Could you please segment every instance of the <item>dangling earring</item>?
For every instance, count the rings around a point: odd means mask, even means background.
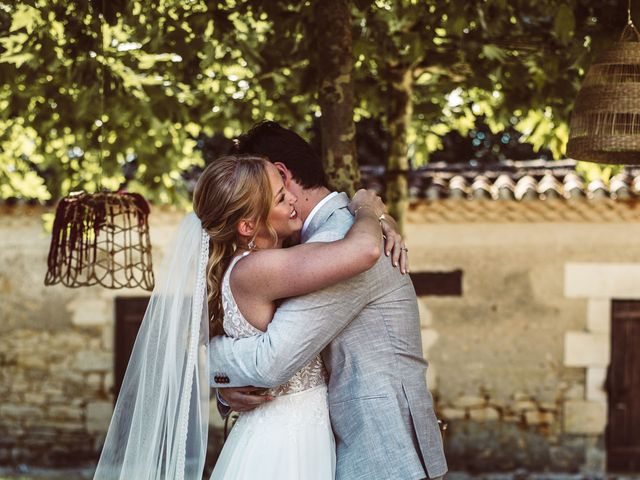
[[[254,251],[256,249],[256,245],[254,239],[251,239],[248,243],[248,248],[250,251]]]

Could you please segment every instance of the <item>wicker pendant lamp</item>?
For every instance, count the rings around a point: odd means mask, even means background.
[[[91,194],[83,192],[71,194],[60,201],[57,207],[48,259],[48,269],[45,279],[45,285],[53,285],[59,283],[71,288],[98,284],[113,289],[141,287],[146,290],[153,290],[154,280],[148,222],[149,207],[142,195],[125,192],[100,192]]]
[[[148,221],[149,205],[141,195],[133,193],[102,191],[100,176],[96,193],[75,192],[62,199],[57,206],[48,258],[48,269],[45,279],[45,285],[61,284],[72,288],[84,286],[99,285],[112,289],[140,287],[152,291],[154,283]],[[105,93],[104,68],[100,63],[100,120],[103,118]],[[100,172],[102,172],[102,158],[103,124],[101,120],[99,135]],[[104,35],[102,35],[102,58],[104,61]],[[104,19],[100,15],[101,29]]]
[[[577,96],[570,124],[570,133],[566,156],[579,160],[601,163],[636,165],[640,164],[640,33],[632,22],[629,1],[628,22],[622,33],[620,40],[601,53],[586,75],[583,85]]]

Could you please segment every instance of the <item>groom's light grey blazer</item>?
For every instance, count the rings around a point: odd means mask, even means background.
[[[389,479],[408,480],[439,477],[447,471],[440,432],[425,378],[427,364],[422,355],[420,324],[415,292],[408,275],[402,276],[383,254],[377,264],[368,271],[352,279],[311,294],[286,300],[278,309],[267,331],[260,335],[236,340],[226,337],[215,337],[211,342],[210,354],[211,382],[212,387],[253,386],[273,387],[284,383],[320,351],[330,375],[329,388],[330,415],[336,440],[338,480],[367,479]],[[326,242],[342,238],[354,221],[347,207],[349,199],[344,193],[330,199],[314,216],[302,240]]]

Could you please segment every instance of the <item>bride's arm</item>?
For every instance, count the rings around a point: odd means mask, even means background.
[[[239,262],[232,272],[231,279],[234,290],[254,297],[258,296],[263,300],[268,301],[306,294],[334,284],[357,275],[371,268],[376,262],[381,254],[382,232],[379,219],[385,210],[384,203],[372,192],[360,191],[350,207],[355,214],[355,222],[347,234],[342,240],[326,243],[308,243],[285,249],[273,249],[258,251]]]

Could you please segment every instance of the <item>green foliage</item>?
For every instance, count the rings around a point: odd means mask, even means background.
[[[201,136],[221,133],[230,139],[260,119],[276,119],[303,132],[318,112],[315,53],[323,46],[315,44],[310,28],[313,22],[312,3],[287,0],[156,0],[152,1],[0,0],[0,196],[56,199],[76,189],[118,188],[122,183],[158,202],[185,203],[187,198],[182,173],[204,162],[196,147]],[[411,70],[412,121],[408,138],[416,165],[428,161],[429,153],[439,148],[441,136],[451,130],[468,131],[478,115],[485,115],[493,131],[513,123],[535,147],[547,146],[560,158],[567,140],[567,122],[577,90],[595,51],[614,39],[625,19],[615,0],[515,0],[354,0],[353,15],[356,107],[355,118],[386,118],[389,110],[389,78],[394,71]]]
[[[155,2],[132,1],[109,4],[106,22],[101,12],[102,2],[85,3],[60,0],[35,0],[0,6],[0,80],[0,121],[4,127],[0,133],[0,148],[3,168],[1,195],[45,199],[47,190],[55,199],[74,190],[116,189],[125,180],[122,170],[136,166],[135,177],[127,186],[161,203],[186,201],[182,172],[203,162],[196,148],[200,135],[220,133],[232,138],[261,118],[278,118],[293,124],[311,120],[307,97],[297,91],[296,78],[309,63],[303,55],[289,56],[281,54],[301,43],[300,35],[295,33],[294,11],[276,29],[265,12],[274,7],[230,0],[218,2],[163,0]]]
[[[615,175],[622,172],[623,168],[622,166],[616,165],[600,164],[589,162],[578,162],[576,169],[580,174],[583,177],[589,182],[597,180],[601,180],[606,183]]]
[[[360,36],[356,44],[358,74],[356,92],[360,93],[360,115],[383,116],[388,95],[386,81],[390,69],[404,68],[414,73],[412,92],[413,114],[414,166],[428,161],[429,153],[438,148],[441,136],[451,130],[466,132],[478,115],[484,115],[494,132],[515,121],[517,127],[536,148],[549,147],[556,158],[563,157],[568,136],[568,119],[580,84],[593,55],[592,44],[605,45],[616,38],[615,25],[623,26],[624,11],[615,16],[617,1],[555,0],[506,2],[502,0],[463,1],[459,0],[415,1],[404,0],[395,2],[372,1],[357,13]]]

